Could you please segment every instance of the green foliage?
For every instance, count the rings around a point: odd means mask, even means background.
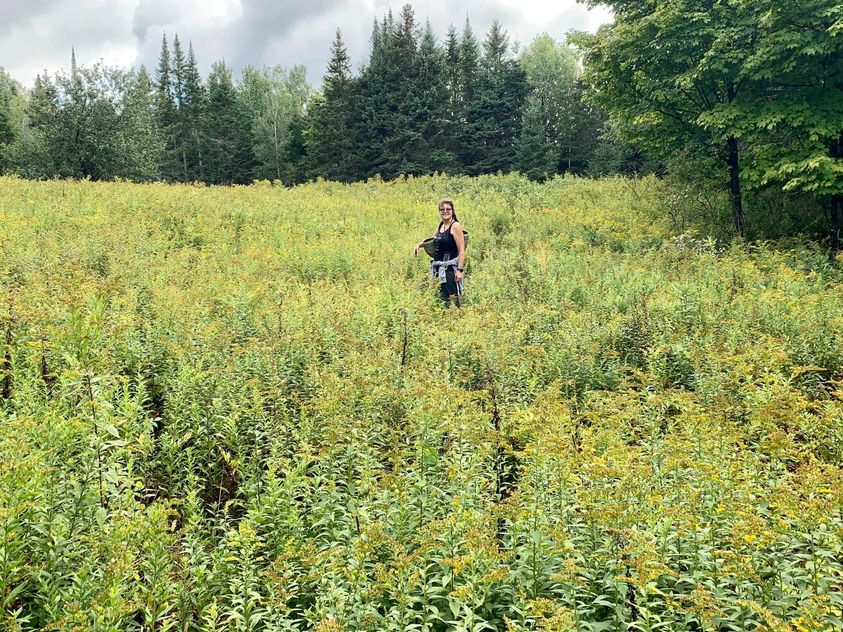
[[[0,191],[0,627],[12,630],[559,630],[840,629],[843,544],[843,312],[841,271],[819,248],[796,242],[727,247],[688,235],[676,239],[661,214],[667,191],[657,178],[588,180],[565,176],[539,183],[513,176],[411,178],[344,185],[325,182],[283,189],[265,183],[235,188],[1,179]],[[452,196],[470,235],[465,306],[443,313],[411,246],[436,223],[436,201]]]
[[[160,146],[160,136],[152,118],[151,86],[146,72],[130,73],[97,65],[90,69],[74,66],[71,74],[58,73],[53,79],[46,75],[37,79],[26,106],[26,117],[28,123],[17,140],[20,144],[13,152],[16,170],[27,176],[105,179],[124,177],[140,180],[153,179],[157,174],[157,156]]]
[[[843,12],[834,0],[814,0],[804,3],[710,1],[702,4],[675,0],[661,0],[651,3],[588,0],[588,5],[603,4],[615,10],[615,24],[603,27],[596,36],[579,34],[574,38],[586,51],[587,74],[595,101],[606,108],[631,140],[667,155],[683,150],[724,160],[726,169],[709,171],[727,184],[734,225],[739,234],[745,234],[742,182],[756,189],[805,193],[826,204],[831,249],[837,249],[843,214],[843,55],[838,31]],[[605,171],[605,160],[598,155],[598,172]]]
[[[483,43],[483,52],[475,91],[466,109],[466,122],[461,132],[462,160],[466,173],[473,175],[484,173],[507,172],[514,168],[516,160],[516,142],[520,135],[523,115],[523,106],[527,91],[527,81],[525,72],[509,54],[508,36],[499,23],[495,20]]]
[[[604,121],[598,135],[595,150],[588,164],[587,173],[593,176],[621,175],[628,176],[655,174],[663,174],[664,168],[662,162],[658,160],[639,143],[630,140],[631,135],[626,128],[627,124],[610,117]]]
[[[20,86],[0,66],[0,173],[8,172],[10,164],[10,147],[15,139],[16,134],[12,108],[13,102],[21,92]]]
[[[302,157],[296,154],[287,157],[287,146],[292,142],[301,148],[303,143],[301,121],[310,92],[310,88],[306,81],[306,69],[299,65],[288,71],[280,66],[258,70],[251,68],[244,69],[239,90],[242,103],[248,113],[254,141],[253,150],[256,162],[255,175],[257,179],[288,180],[288,162],[294,163]],[[297,133],[299,138],[290,139]]]
[[[620,128],[631,133],[631,139],[666,156],[675,151],[687,148],[721,159],[725,165],[723,188],[728,188],[735,230],[744,235],[741,181],[740,148],[735,133],[718,114],[750,89],[741,79],[741,69],[750,55],[757,36],[750,3],[714,0],[700,4],[683,0],[660,0],[651,3],[587,0],[590,5],[603,4],[615,10],[615,23],[600,28],[595,36],[578,34],[574,41],[586,50],[586,76],[595,102],[625,125]]]
[[[570,46],[558,43],[546,34],[538,37],[521,53],[520,64],[527,76],[529,92],[524,108],[524,121],[518,148],[519,170],[535,179],[559,172],[573,171],[582,173],[594,155],[602,115],[582,99],[584,86],[580,81],[579,54]]]
[[[224,64],[220,63],[214,65],[208,80],[208,97],[203,131],[204,157],[207,163],[204,170],[206,182],[215,183],[248,183],[252,180],[253,156],[252,149],[253,145],[252,134],[247,111],[238,94],[233,83],[230,71]]]
[[[311,100],[309,106],[310,132],[307,138],[308,152],[314,161],[313,168],[315,173],[329,179],[343,181],[353,180],[353,165],[360,159],[352,157],[353,139],[350,131],[354,125],[353,112],[355,89],[350,76],[350,59],[338,28],[331,50],[331,57],[323,83],[322,94]]]
[[[11,142],[14,138],[14,132],[12,124],[11,105],[12,98],[18,93],[20,89],[7,73],[0,66],[0,144],[5,145]]]
[[[784,189],[826,195],[843,194],[843,159],[831,146],[839,143],[843,130],[843,47],[839,35],[843,12],[839,3],[828,0],[813,0],[796,6],[764,1],[753,5],[760,34],[757,46],[742,68],[742,78],[755,88],[747,97],[718,113],[737,133],[753,141],[757,148],[752,167],[746,172],[757,185],[782,184]]]

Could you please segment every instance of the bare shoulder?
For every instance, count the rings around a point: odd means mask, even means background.
[[[451,230],[455,231],[456,233],[461,234],[463,233],[463,229],[460,223],[455,221],[451,226]]]

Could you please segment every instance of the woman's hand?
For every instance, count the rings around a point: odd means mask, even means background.
[[[413,256],[417,256],[420,248],[421,247],[421,243],[417,243],[414,248],[413,254],[415,255]]]
[[[455,282],[458,282],[457,283],[463,280],[463,273],[458,270],[454,273]]]

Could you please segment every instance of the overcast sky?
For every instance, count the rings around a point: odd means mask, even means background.
[[[71,47],[75,47],[78,62],[89,66],[101,60],[111,66],[147,65],[151,72],[156,66],[163,32],[171,39],[176,32],[185,45],[191,39],[204,76],[212,62],[223,59],[237,70],[248,64],[259,66],[305,64],[311,83],[318,87],[325,68],[335,28],[341,28],[355,70],[367,59],[373,19],[382,17],[390,7],[397,18],[403,3],[379,0],[129,0],[0,0],[0,66],[28,87],[38,72],[69,67]],[[494,18],[498,18],[511,37],[526,45],[537,35],[546,32],[560,40],[569,29],[593,30],[611,18],[607,9],[589,10],[572,0],[456,0],[446,3],[429,0],[412,2],[418,22],[428,19],[441,42],[451,22],[460,30],[467,14],[478,37],[482,38]]]

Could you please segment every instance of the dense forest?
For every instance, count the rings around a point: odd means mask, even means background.
[[[616,19],[593,34],[570,32],[561,40],[544,34],[522,49],[515,44],[497,21],[481,40],[468,21],[438,38],[429,24],[421,25],[410,5],[373,23],[369,56],[355,75],[339,29],[331,46],[331,56],[319,91],[307,84],[305,67],[245,68],[237,79],[223,61],[214,64],[207,78],[201,76],[192,44],[186,49],[177,36],[163,39],[157,69],[121,69],[77,66],[73,55],[70,71],[39,75],[28,91],[0,70],[0,170],[29,178],[57,177],[230,184],[265,179],[294,184],[321,177],[342,182],[443,172],[470,175],[518,171],[536,180],[563,173],[592,175],[654,173],[673,178],[678,198],[691,198],[675,216],[681,229],[692,206],[693,221],[725,209],[737,234],[754,228],[776,226],[779,233],[827,229],[831,247],[838,248],[843,201],[843,8],[834,0],[808,0],[799,4],[774,2],[588,0],[612,8]]]

